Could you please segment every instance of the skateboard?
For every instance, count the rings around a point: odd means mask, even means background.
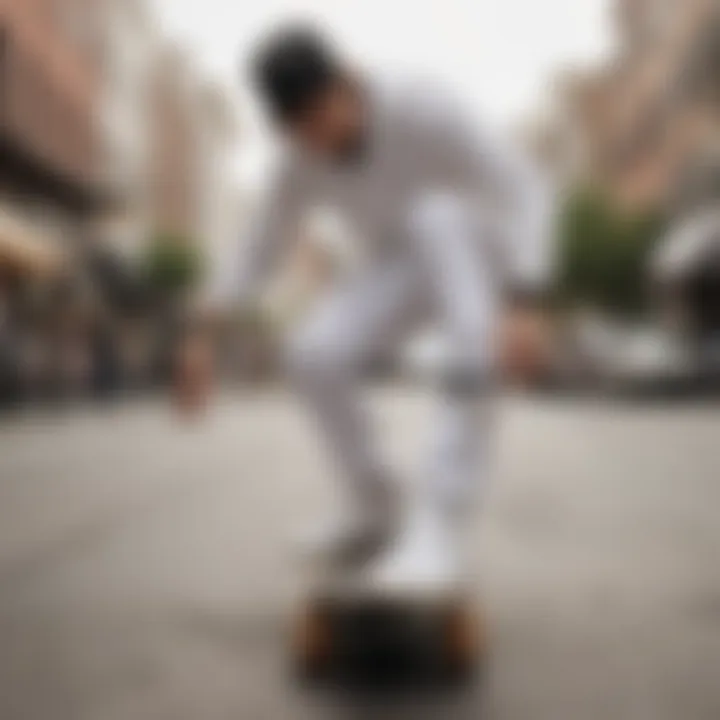
[[[298,602],[298,609],[292,620],[291,657],[296,675],[304,681],[328,682],[362,678],[374,682],[392,682],[398,680],[449,683],[465,682],[475,676],[487,651],[485,634],[472,592],[460,583],[431,591],[409,591],[399,594],[391,594],[373,586],[362,573],[350,571],[325,571],[314,575]]]

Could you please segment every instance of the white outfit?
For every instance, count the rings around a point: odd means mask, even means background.
[[[386,474],[354,390],[359,368],[381,350],[396,346],[424,324],[436,322],[445,335],[449,352],[441,412],[426,486],[437,501],[459,508],[468,501],[485,473],[489,427],[481,418],[492,390],[493,349],[492,336],[502,289],[505,284],[534,285],[544,282],[549,268],[549,203],[544,188],[523,158],[491,136],[441,89],[430,83],[410,81],[372,85],[370,98],[368,155],[356,165],[334,166],[299,153],[291,154],[282,169],[252,243],[239,285],[242,292],[251,293],[291,237],[304,211],[322,205],[340,212],[362,242],[366,262],[360,274],[326,298],[290,340],[287,359],[291,381],[314,410],[338,464],[360,500]]]

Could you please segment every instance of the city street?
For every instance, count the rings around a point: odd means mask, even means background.
[[[227,397],[202,424],[181,423],[160,400],[129,401],[113,409],[91,408],[4,417],[0,422],[0,719],[5,720],[274,720],[333,717],[484,717],[496,720],[718,720],[720,705],[720,410],[707,405],[646,406],[510,398],[504,402],[498,476],[484,494],[483,513],[472,542],[472,572],[490,629],[492,656],[483,690],[462,698],[424,699],[422,708],[395,704],[363,708],[353,699],[315,697],[296,687],[288,677],[284,654],[286,624],[300,577],[290,547],[293,536],[330,497],[331,477],[310,428],[292,403],[277,390]],[[412,389],[382,390],[374,400],[388,454],[408,475],[422,460],[432,406]]]

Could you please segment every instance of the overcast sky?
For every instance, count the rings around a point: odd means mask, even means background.
[[[269,152],[266,137],[243,82],[242,61],[257,38],[280,21],[313,19],[327,28],[352,58],[371,68],[383,67],[398,71],[407,70],[453,81],[486,119],[499,123],[516,121],[539,107],[551,77],[562,67],[592,62],[607,50],[610,37],[608,11],[611,0],[154,0],[164,31],[190,48],[200,65],[214,77],[239,91],[243,138],[236,165],[242,182],[252,186],[261,180]]]

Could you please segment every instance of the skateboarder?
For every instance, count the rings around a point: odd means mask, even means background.
[[[421,80],[376,78],[352,71],[325,40],[311,30],[294,28],[275,34],[262,45],[251,64],[254,82],[281,137],[287,141],[283,160],[233,287],[247,303],[253,298],[309,210],[328,206],[340,212],[363,247],[364,267],[325,297],[287,343],[286,362],[289,380],[314,413],[345,484],[346,508],[319,529],[311,543],[315,551],[346,560],[373,547],[382,548],[371,566],[375,582],[393,587],[444,582],[459,572],[456,535],[486,479],[492,437],[490,414],[498,370],[522,379],[537,370],[541,357],[541,317],[535,303],[543,294],[550,267],[549,238],[550,205],[546,189],[525,159],[490,134],[444,86]],[[443,332],[445,353],[437,384],[440,405],[428,464],[409,504],[401,508],[397,486],[379,454],[356,392],[363,364],[389,348],[397,347],[424,326],[434,324]]]

